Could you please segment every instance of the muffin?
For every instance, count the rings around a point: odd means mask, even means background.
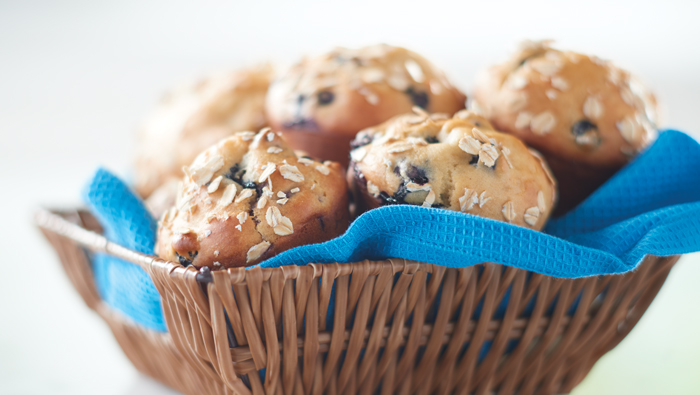
[[[353,183],[358,204],[363,209],[372,209],[383,205],[410,204],[458,211],[507,222],[537,230],[542,229],[556,201],[556,186],[546,164],[537,153],[529,149],[516,137],[495,131],[487,119],[465,109],[450,117],[444,114],[428,114],[416,108],[416,113],[398,116],[378,126],[361,131],[353,142],[348,180]]]
[[[540,151],[547,160],[559,184],[560,201],[555,214],[566,212],[584,199],[656,138],[657,109],[655,97],[634,77],[610,63],[595,57],[551,48],[549,42],[526,42],[509,61],[491,68],[477,81],[472,108],[487,117],[497,129],[520,137],[524,142]]]
[[[316,157],[332,160],[347,165],[348,161],[349,143],[360,130],[383,122],[394,116],[409,112],[414,105],[431,112],[440,112],[452,114],[465,107],[466,97],[449,82],[441,71],[420,55],[406,49],[382,44],[356,49],[339,48],[318,57],[304,60],[293,66],[278,80],[271,85],[265,107],[269,122],[274,129],[283,131],[287,139],[294,148],[306,150]]]
[[[348,225],[348,192],[342,167],[337,163],[316,161],[310,158],[297,156],[280,136],[266,128],[256,134],[252,132],[241,132],[223,140],[200,154],[191,166],[184,168],[185,173],[175,206],[166,212],[160,220],[156,247],[158,256],[164,259],[179,262],[184,266],[207,267],[211,269],[238,267],[252,265],[296,246],[326,241],[343,233]]]
[[[264,113],[264,101],[273,73],[272,66],[267,65],[259,67],[211,75],[198,81],[186,84],[165,95],[157,107],[143,125],[138,134],[137,149],[135,164],[135,190],[144,198],[148,197],[159,187],[172,179],[179,180],[182,176],[182,167],[191,163],[200,152],[225,137],[242,130],[258,130],[266,124]]]

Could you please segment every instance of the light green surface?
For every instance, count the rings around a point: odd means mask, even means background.
[[[666,282],[656,298],[638,324],[626,338],[614,349],[603,357],[594,367],[588,377],[573,391],[572,395],[648,395],[666,394],[673,395],[700,394],[700,338],[699,334],[700,318],[697,303],[700,299],[700,254],[695,253],[683,257],[671,272]]]

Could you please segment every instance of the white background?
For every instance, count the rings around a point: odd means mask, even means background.
[[[62,272],[52,251],[31,224],[31,213],[38,205],[76,205],[80,188],[96,165],[103,164],[123,175],[128,174],[136,126],[164,90],[175,83],[211,71],[270,60],[287,63],[306,53],[318,53],[336,45],[357,46],[382,41],[414,49],[445,69],[450,77],[468,92],[475,72],[505,57],[521,39],[555,38],[560,46],[609,58],[636,73],[657,92],[666,112],[664,124],[700,137],[700,50],[700,1],[550,2],[537,1],[421,2],[348,1],[343,3],[302,1],[220,3],[209,1],[186,4],[170,1],[61,2],[1,1],[0,6],[0,149],[3,225],[0,229],[2,279],[0,284],[0,394],[169,394],[173,392],[138,374],[121,353],[105,324],[85,307]],[[604,357],[574,394],[700,394],[700,336],[696,333],[700,322],[700,255],[684,257],[639,325],[619,347]]]

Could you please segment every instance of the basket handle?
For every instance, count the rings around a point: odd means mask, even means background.
[[[119,244],[110,241],[103,236],[95,232],[85,229],[79,225],[71,222],[60,216],[46,209],[41,208],[36,211],[34,218],[36,225],[43,229],[57,234],[63,236],[92,251],[105,253],[117,257],[134,264],[138,265],[146,271],[155,265],[165,265],[174,263],[162,260],[157,257],[140,253],[129,249]]]

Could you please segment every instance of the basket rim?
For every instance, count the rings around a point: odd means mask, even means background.
[[[164,270],[168,274],[191,272],[196,275],[196,280],[203,284],[214,282],[210,270],[199,270],[192,266],[185,267],[178,263],[161,259],[157,256],[142,253],[128,248],[118,243],[110,241],[100,233],[87,229],[81,225],[68,220],[66,216],[71,213],[93,216],[89,211],[83,208],[69,209],[48,209],[43,207],[36,210],[34,216],[34,222],[40,228],[67,238],[90,251],[104,253],[137,265],[147,272],[156,269]],[[266,280],[272,273],[282,271],[285,279],[298,278],[303,268],[310,267],[313,271],[313,278],[320,278],[323,274],[322,265],[336,266],[338,276],[353,273],[353,265],[366,265],[370,275],[379,273],[389,266],[394,273],[401,273],[414,274],[419,271],[432,273],[436,270],[434,264],[409,260],[400,258],[391,258],[378,261],[368,260],[346,263],[308,263],[303,266],[291,265],[272,268],[248,267],[238,267],[215,271],[220,272],[226,271],[229,275],[236,277],[250,271],[261,271]]]

